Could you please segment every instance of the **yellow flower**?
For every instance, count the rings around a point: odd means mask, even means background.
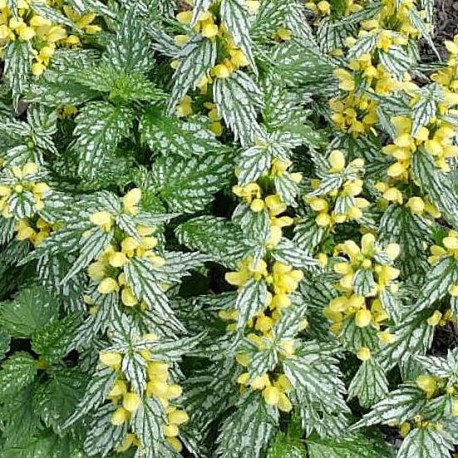
[[[122,356],[120,353],[112,352],[101,352],[99,356],[100,361],[104,364],[112,369],[116,369],[119,368],[122,361]]]
[[[110,277],[106,277],[108,278],[103,279],[101,283],[98,286],[97,290],[98,290],[100,294],[109,294],[114,292],[119,289],[118,288],[118,284],[116,280]]]
[[[127,386],[125,381],[121,380],[116,380],[116,381],[112,389],[110,390],[109,395],[110,397],[114,397],[123,396],[126,392],[127,394]]]
[[[425,210],[425,203],[421,197],[411,197],[406,204],[406,208],[407,206],[413,214],[422,215]]]
[[[121,299],[122,303],[126,306],[131,307],[135,306],[138,302],[138,300],[133,293],[130,287],[126,287],[122,289],[121,295]]]
[[[192,11],[188,10],[189,11],[184,11],[177,14],[176,17],[177,21],[183,24],[189,24],[191,23],[193,14]]]
[[[120,252],[115,252],[110,255],[109,260],[109,264],[114,267],[118,268],[124,266],[128,261],[128,259],[124,253]]]
[[[248,8],[248,9],[250,12],[251,13],[255,13],[259,10],[260,6],[260,1],[258,0],[246,0],[245,3]]]
[[[369,326],[371,322],[372,317],[370,311],[366,309],[361,309],[356,312],[355,318],[355,322],[356,326],[363,328]]]
[[[280,391],[277,387],[273,386],[268,386],[263,390],[262,394],[266,403],[273,406],[278,404],[280,400]]]
[[[249,61],[248,59],[243,52],[239,49],[232,49],[229,51],[231,58],[231,62],[237,67],[242,67],[247,66],[249,65]]]
[[[122,198],[123,205],[125,212],[132,215],[136,214],[138,210],[137,207],[141,199],[142,195],[142,191],[138,188],[135,188],[131,190]]]
[[[291,402],[285,393],[280,393],[279,395],[278,408],[282,411],[286,413],[290,412],[292,410],[292,406]]]
[[[427,375],[419,375],[421,376],[417,377],[416,382],[417,386],[425,392],[428,398],[432,397],[436,390],[437,386],[435,378],[431,376]]]
[[[178,427],[174,424],[170,424],[163,427],[164,436],[165,435],[167,437],[174,437],[178,436],[179,432],[179,431]]]
[[[211,73],[214,77],[222,79],[227,78],[232,74],[231,70],[227,65],[223,64],[218,64],[211,69]]]
[[[433,326],[437,326],[440,322],[442,318],[442,314],[440,311],[436,310],[427,320],[428,325]]]
[[[218,26],[211,21],[205,21],[202,25],[201,33],[204,37],[209,38],[217,37],[219,30]]]
[[[339,88],[343,90],[348,92],[356,90],[355,89],[355,83],[354,78],[352,74],[346,70],[342,68],[337,68],[339,69],[334,70],[334,74],[339,80]]]
[[[180,440],[175,437],[166,437],[166,440],[173,449],[178,453],[180,453],[183,449],[182,442],[181,444]]]
[[[128,412],[133,413],[137,411],[141,403],[141,399],[139,395],[137,393],[133,392],[129,392],[124,395],[123,400],[123,406]]]
[[[113,414],[111,418],[111,423],[116,426],[119,426],[123,424],[127,421],[129,420],[130,416],[129,412],[125,409],[123,407],[119,407]]]
[[[364,362],[365,361],[369,360],[371,357],[371,352],[369,348],[367,347],[360,347],[357,352],[357,358]]]
[[[345,162],[345,157],[341,151],[339,150],[332,150],[329,157],[329,162],[331,166],[330,172],[333,173],[342,171],[345,167],[346,161]]]
[[[112,220],[112,216],[109,212],[105,211],[101,211],[93,214],[89,217],[89,220],[94,224],[106,231],[109,231],[111,228]]]

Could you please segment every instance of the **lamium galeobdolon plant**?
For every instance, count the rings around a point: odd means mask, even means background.
[[[171,457],[270,458],[451,458],[458,449],[458,353],[456,346],[458,311],[458,39],[435,43],[433,0],[152,0],[0,0],[0,44],[2,64],[0,103],[0,456],[6,458]],[[422,59],[425,45],[439,54],[435,62]],[[447,55],[437,52],[436,45],[445,45]]]

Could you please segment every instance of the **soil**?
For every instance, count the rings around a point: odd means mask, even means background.
[[[444,60],[448,54],[443,44],[445,40],[453,40],[454,36],[458,33],[458,1],[454,0],[435,0],[435,27],[433,37],[434,42],[439,53]],[[437,60],[437,56],[427,43],[422,43],[422,54],[425,61],[433,61]]]

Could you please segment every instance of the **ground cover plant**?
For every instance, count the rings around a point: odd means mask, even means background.
[[[432,0],[144,0],[0,0],[0,40],[2,67],[0,103],[0,458],[171,457],[270,458],[450,458],[458,448],[458,352],[456,345],[458,310],[458,185],[456,168],[458,116],[458,39],[435,42],[435,6]]]

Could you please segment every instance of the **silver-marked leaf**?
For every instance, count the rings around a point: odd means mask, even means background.
[[[400,424],[414,417],[419,413],[426,404],[426,399],[425,394],[421,389],[416,386],[411,386],[405,385],[390,393],[382,400],[375,405],[370,412],[364,415],[363,419],[352,426],[352,430],[364,426],[368,426],[379,423],[386,424],[393,422]]]
[[[91,261],[98,258],[103,251],[107,248],[113,237],[113,231],[104,231],[97,227],[93,227],[87,235],[88,236],[83,236],[80,242],[81,249],[80,250],[80,254],[70,270],[62,281],[62,283],[66,283],[70,279],[79,272],[88,266]]]
[[[62,427],[66,428],[73,424],[92,410],[100,406],[104,402],[113,386],[117,377],[116,372],[106,367],[95,372],[90,382],[89,383],[85,394],[78,404],[75,411]]]
[[[238,182],[241,187],[251,182],[255,182],[265,171],[269,170],[271,163],[271,150],[262,145],[255,145],[241,152],[238,162],[238,166],[240,170],[240,174],[238,176]]]
[[[157,453],[158,444],[164,440],[162,429],[166,422],[164,408],[154,396],[148,398],[144,398],[142,403],[137,411],[133,420],[132,427],[137,436],[140,440],[144,447],[148,448]]]
[[[247,321],[254,317],[258,311],[266,306],[267,294],[267,284],[262,280],[258,281],[254,279],[251,279],[241,287],[238,293],[235,308],[238,312],[238,321],[237,323],[238,327],[244,327]]]
[[[273,436],[278,421],[277,416],[272,413],[272,408],[268,406],[260,396],[252,395],[233,413],[225,420],[217,440],[218,444],[217,452],[217,456],[221,458],[261,458],[265,449]]]
[[[242,146],[247,146],[253,143],[258,137],[262,138],[262,131],[257,121],[257,109],[262,108],[262,94],[257,84],[244,72],[239,71],[234,73],[229,78],[217,78],[213,86],[213,96],[214,102],[217,106],[218,112],[224,119],[226,124],[232,131],[236,140],[239,140]]]
[[[428,428],[416,428],[411,431],[404,440],[397,454],[397,458],[448,458],[450,457],[450,453],[453,449],[453,444],[446,435]]]
[[[116,106],[104,101],[98,101],[96,102],[90,102],[81,108],[75,120],[76,124],[73,134],[77,140],[71,148],[76,151],[79,156],[80,160],[78,167],[78,172],[83,175],[90,177],[94,177],[104,162],[115,150],[121,139],[129,135],[130,125],[133,118],[133,113],[130,109],[120,106]]]
[[[195,35],[192,39],[188,41],[178,55],[179,64],[174,75],[174,85],[172,91],[172,95],[168,107],[168,112],[171,113],[175,110],[176,105],[180,102],[190,89],[193,89],[202,79],[206,74],[215,64],[217,55],[216,42],[208,39],[200,35]]]
[[[138,299],[144,300],[150,310],[154,311],[159,317],[168,320],[177,330],[183,330],[181,323],[177,320],[173,311],[170,306],[166,295],[150,261],[142,258],[134,257],[124,267],[124,272],[126,276],[127,284],[131,287],[133,292]]]
[[[373,357],[368,360],[363,362],[351,382],[349,388],[349,399],[357,397],[361,406],[367,408],[371,407],[375,403],[379,401],[388,391],[388,382],[384,370]]]
[[[257,72],[252,51],[252,46],[250,34],[250,27],[248,19],[249,13],[246,3],[242,0],[222,0],[220,8],[221,20],[230,34],[236,46],[243,52],[250,62],[251,67],[256,74]]]

